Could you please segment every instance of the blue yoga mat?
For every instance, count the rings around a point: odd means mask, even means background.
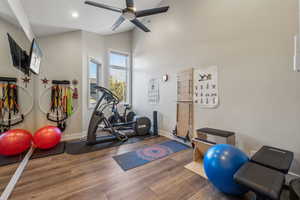
[[[130,152],[119,155],[113,157],[114,159],[124,171],[125,171],[141,166],[150,162],[167,156],[174,153],[191,148],[189,147],[176,141],[171,140],[160,144],[157,144],[153,145]]]

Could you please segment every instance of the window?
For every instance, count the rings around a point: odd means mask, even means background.
[[[98,94],[96,88],[95,90],[95,86],[99,86],[101,82],[100,83],[101,64],[94,60],[95,59],[90,58],[89,61],[88,67],[89,67],[88,79],[89,83],[88,85],[89,93],[89,105],[92,106],[97,103],[98,98]]]
[[[130,75],[129,58],[128,54],[124,54],[115,52],[110,52],[109,57],[109,66],[110,64],[109,71],[109,87],[112,92],[118,96],[121,102],[124,102],[129,103],[130,99],[129,97],[130,95]]]

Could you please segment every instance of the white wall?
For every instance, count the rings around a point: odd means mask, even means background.
[[[83,129],[84,133],[87,130],[90,117],[91,116],[92,108],[89,107],[88,102],[88,62],[89,57],[90,57],[96,60],[102,64],[102,70],[104,70],[104,66],[106,62],[106,57],[104,37],[101,35],[84,31],[82,33],[83,37],[82,44],[83,44],[82,55],[83,56],[82,61],[83,61],[82,68],[83,71],[82,76],[83,83],[82,88],[83,100],[83,104],[82,120],[82,124]],[[102,74],[101,80],[102,78],[102,84],[104,84],[104,80],[105,78],[104,73],[100,73]]]
[[[25,76],[22,72],[13,67],[7,35],[8,32],[16,41],[21,47],[29,53],[31,44],[21,28],[6,21],[0,18],[0,76],[5,77],[13,77],[18,78],[18,85],[24,88],[24,89],[19,88],[19,95],[20,95],[19,99],[22,113],[23,113],[29,110],[32,104],[32,98],[27,94],[34,95],[34,91],[33,87],[35,81],[31,80],[26,89],[22,81]],[[25,122],[13,128],[23,128],[28,130],[32,132],[34,131],[34,122],[35,116],[32,110],[29,115],[25,116]]]
[[[88,59],[90,56],[102,64],[102,85],[107,88],[108,84],[108,79],[109,75],[108,66],[109,65],[108,61],[109,51],[112,50],[121,52],[125,52],[131,54],[132,35],[132,31],[121,33],[115,34],[107,36],[103,36],[98,34],[83,31],[83,63],[83,87],[82,93],[84,97],[83,100],[83,107],[82,118],[87,120],[82,120],[84,133],[87,129],[91,115],[93,108],[88,108],[88,82],[87,78],[88,74]]]
[[[283,2],[279,0],[248,0],[244,1],[234,0],[192,0],[188,1],[174,0],[166,0],[162,3],[170,6],[170,10],[167,14],[153,17],[151,24],[147,24],[151,29],[153,33],[145,34],[138,30],[134,31],[133,44],[133,105],[139,113],[151,116],[151,112],[155,109],[160,111],[162,118],[159,128],[170,133],[176,124],[176,72],[189,67],[205,67],[211,65],[219,65],[219,78],[220,106],[216,109],[201,109],[195,105],[195,128],[209,127],[235,131],[237,134],[238,146],[248,152],[253,149],[257,149],[263,144],[276,146],[294,151],[296,159],[293,166],[293,172],[300,173],[300,133],[300,73],[293,73],[293,37],[297,30],[297,0],[287,0]],[[161,103],[156,106],[149,105],[147,101],[147,85],[150,78],[159,78],[166,72],[170,75],[170,81],[165,84],[161,83]]]
[[[78,105],[76,111],[68,121],[67,124],[67,128],[64,134],[66,136],[82,132],[82,124],[77,122],[82,122],[82,103],[83,99],[81,91],[82,91],[82,46],[82,31],[76,31],[50,36],[38,38],[38,42],[43,53],[43,57],[40,69],[40,73],[36,87],[36,104],[41,98],[41,107],[45,110],[50,107],[47,102],[43,96],[44,91],[46,90],[40,79],[46,78],[50,80],[67,80],[71,81],[75,79],[78,80],[78,90],[79,94]],[[38,105],[36,106],[37,110],[36,114],[37,122],[37,128],[50,124],[56,125],[47,120],[45,113],[41,112],[41,111]],[[44,95],[50,95],[50,90]]]

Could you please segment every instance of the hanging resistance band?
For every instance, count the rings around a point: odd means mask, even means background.
[[[60,128],[63,132],[66,128],[66,121],[73,113],[73,91],[71,87],[70,86],[70,82],[68,81],[52,81],[53,87],[52,85],[51,90],[50,111],[47,114],[47,119],[53,122],[56,122],[59,129]]]
[[[2,133],[10,129],[11,127],[21,123],[24,121],[24,115],[20,113],[19,99],[18,96],[18,87],[16,84],[17,80],[16,78],[12,78],[0,77],[0,133]]]

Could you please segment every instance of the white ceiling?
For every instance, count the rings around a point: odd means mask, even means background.
[[[16,18],[9,5],[8,6],[8,2],[3,0],[0,0],[0,18],[4,19],[9,22],[19,26],[18,20]]]
[[[103,34],[112,34],[111,28],[112,24],[116,21],[120,14],[102,9],[89,6],[84,4],[84,0],[21,0],[25,11],[27,14],[34,32],[38,36],[42,36],[65,32],[75,30],[83,30]],[[158,6],[161,0],[135,0],[135,5],[137,10],[153,8]],[[93,0],[96,2],[118,7],[125,8],[125,0]],[[114,32],[123,32],[135,28],[130,22],[125,22]],[[75,19],[70,15],[75,11],[79,13],[79,17]]]

